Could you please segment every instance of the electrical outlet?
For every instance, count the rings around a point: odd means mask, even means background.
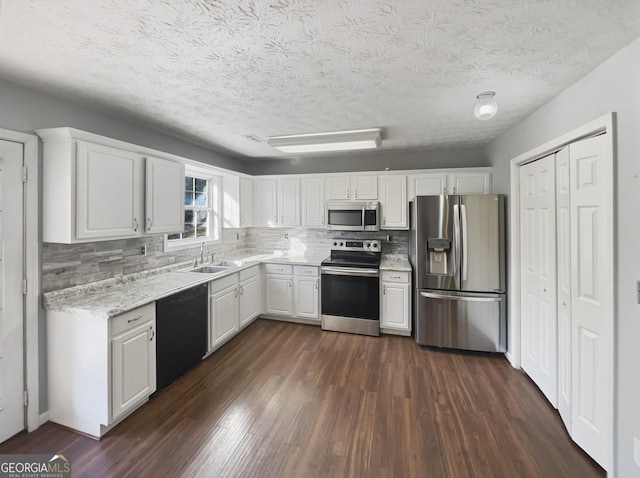
[[[638,438],[634,438],[634,460],[636,464],[640,467],[640,441]]]
[[[288,238],[288,233],[285,233],[284,235],[284,239],[287,240]]]
[[[140,247],[140,254],[141,256],[145,256],[147,253],[147,246],[146,244],[142,244]]]

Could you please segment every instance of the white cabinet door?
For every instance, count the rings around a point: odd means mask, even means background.
[[[253,209],[253,183],[251,179],[245,178],[240,178],[239,184],[240,188],[240,218],[239,223],[240,227],[250,227],[253,223],[252,213]]]
[[[522,368],[538,386],[554,407],[557,406],[557,349],[556,280],[555,159],[553,154],[520,167],[520,208],[522,245],[521,260],[521,274]]]
[[[291,275],[283,275],[267,274],[266,279],[266,313],[289,316],[293,316],[292,303],[292,286],[293,279]]]
[[[410,288],[409,284],[396,283],[392,282],[382,282],[382,311],[381,328],[395,329],[409,331],[410,327],[409,321],[410,315],[409,304]]]
[[[184,230],[185,178],[185,168],[183,163],[151,157],[147,157],[145,165],[145,209],[146,213],[145,224],[145,232],[155,234],[161,234],[181,232]]]
[[[139,235],[143,231],[142,216],[143,163],[140,155],[109,147],[81,141],[77,141],[77,164],[76,235],[77,239],[96,239],[132,237]]]
[[[209,317],[210,333],[210,337],[209,350],[222,343],[239,331],[238,294],[238,287],[235,285],[211,295],[210,300],[210,313]]]
[[[447,174],[443,173],[424,173],[426,174],[410,175],[411,189],[411,201],[415,196],[422,195],[438,195],[446,193],[447,181]]]
[[[357,200],[374,200],[378,199],[378,185],[377,176],[356,176],[351,178],[352,191],[351,198]]]
[[[156,355],[154,322],[148,322],[138,327],[130,330],[112,339],[112,420],[124,413],[139,401],[148,396],[156,390]]]
[[[294,303],[295,316],[304,318],[315,319],[319,319],[319,278],[315,277],[295,277],[294,292],[295,290]]]
[[[350,199],[351,178],[348,176],[337,176],[335,177],[328,177],[325,182],[326,186],[326,200],[346,200]]]
[[[243,327],[249,323],[260,314],[261,302],[261,286],[260,276],[258,275],[240,282],[239,287],[240,288],[239,313],[240,326]]]
[[[491,175],[488,173],[461,172],[459,173],[453,173],[449,174],[447,192],[449,194],[457,194],[461,195],[466,194],[489,194],[491,191]]]
[[[302,225],[309,227],[324,227],[325,204],[324,197],[324,178],[306,178],[302,180],[301,189],[302,219]]]
[[[264,179],[254,181],[254,205],[253,212],[254,226],[274,226],[278,225],[277,208],[277,190],[276,185],[277,183],[275,179]]]
[[[407,211],[408,207],[406,184],[406,176],[402,175],[391,175],[387,176],[380,176],[380,197],[382,218],[381,229],[408,229]]]
[[[280,226],[300,226],[300,181],[297,177],[290,179],[281,179],[277,180],[277,196],[279,223]]]

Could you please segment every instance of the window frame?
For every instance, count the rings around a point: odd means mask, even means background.
[[[209,170],[202,168],[198,168],[187,164],[185,167],[185,177],[192,177],[198,179],[203,179],[208,181],[208,206],[210,213],[208,216],[209,220],[209,236],[205,237],[198,237],[183,239],[168,240],[169,233],[164,235],[164,251],[167,252],[197,247],[203,243],[210,244],[218,244],[222,243],[222,195],[221,191],[222,183],[220,174],[214,174]]]

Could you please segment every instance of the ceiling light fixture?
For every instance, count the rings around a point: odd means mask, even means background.
[[[474,113],[477,119],[482,120],[487,120],[491,119],[496,115],[498,108],[498,104],[494,98],[496,93],[493,91],[488,91],[477,95],[477,102],[474,108]]]
[[[268,144],[272,147],[284,153],[295,153],[318,152],[339,151],[369,149],[374,149],[380,147],[381,143],[381,130],[377,128],[359,130],[306,134],[303,134],[268,137]]]

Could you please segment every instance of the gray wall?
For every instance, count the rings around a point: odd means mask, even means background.
[[[614,408],[617,412],[615,419],[615,448],[614,465],[619,477],[640,476],[640,470],[633,460],[633,437],[640,437],[640,378],[637,368],[640,363],[640,306],[636,301],[636,280],[640,279],[640,249],[637,244],[640,233],[640,219],[638,214],[640,196],[640,38],[617,53],[581,80],[566,90],[553,100],[490,144],[486,151],[493,165],[493,186],[495,192],[508,193],[510,185],[510,159],[610,112],[617,112],[617,159],[615,177],[616,222],[615,237],[617,251],[609,251],[615,259],[616,320],[615,347],[617,370],[615,381],[617,399]]]
[[[70,127],[170,153],[212,165],[236,171],[244,171],[247,163],[183,140],[152,130],[147,126],[134,123],[129,119],[121,117],[114,113],[90,108],[65,99],[56,97],[0,80],[0,128],[33,134],[35,129],[59,127]]]
[[[490,162],[484,149],[480,148],[467,148],[465,149],[448,149],[409,151],[403,152],[386,150],[382,149],[369,152],[350,153],[346,156],[335,154],[312,155],[301,159],[273,160],[265,160],[248,162],[246,172],[255,175],[320,173],[363,171],[381,171],[387,168],[391,170],[478,167],[490,166]]]

